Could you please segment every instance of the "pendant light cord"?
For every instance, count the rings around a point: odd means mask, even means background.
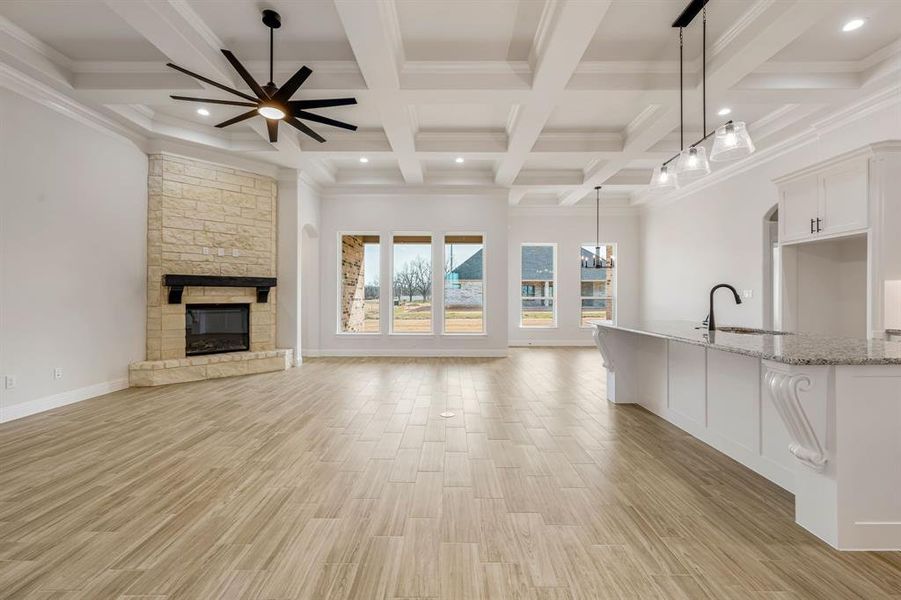
[[[702,32],[702,109],[703,113],[702,118],[703,127],[702,134],[707,137],[707,131],[706,118],[707,114],[706,107],[706,35],[707,25],[706,4],[703,9]]]
[[[594,260],[596,268],[599,268],[601,263],[600,258],[599,231],[599,193],[602,186],[598,186],[594,189],[596,189],[596,237],[595,258]]]
[[[683,99],[683,28],[679,27],[679,32],[679,78],[680,88],[679,97],[680,119],[680,153],[684,148],[684,122]]]

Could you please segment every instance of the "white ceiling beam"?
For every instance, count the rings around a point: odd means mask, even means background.
[[[534,145],[559,101],[559,97],[577,68],[587,47],[611,4],[609,0],[589,2],[574,0],[557,0],[549,2],[539,25],[539,33],[533,45],[533,59],[534,71],[531,94],[525,104],[519,107],[514,124],[509,134],[508,152],[496,171],[495,180],[496,184],[509,186],[514,182]]]
[[[803,0],[788,0],[780,2],[769,0],[757,0],[742,17],[713,44],[713,57],[708,61],[707,74],[707,88],[708,96],[724,92],[750,74],[819,21],[838,8],[838,3],[814,3]],[[673,130],[679,123],[678,109],[668,108],[659,113],[660,118],[649,124],[643,124],[627,135],[622,158],[604,163],[586,176],[582,189],[570,191],[561,198],[560,205],[571,205],[577,202],[594,186],[601,185],[631,160],[630,151],[644,151],[651,147]],[[701,90],[695,88],[696,95]]]
[[[155,0],[106,0],[106,4],[120,17],[154,46],[172,62],[184,68],[227,85],[235,85],[234,71],[221,53],[222,43],[185,0],[169,0],[162,2]],[[241,89],[246,87],[242,82]]]
[[[421,164],[415,155],[415,131],[409,105],[403,103],[398,92],[400,88],[400,70],[404,62],[403,50],[394,0],[382,0],[378,2],[360,2],[356,0],[334,0],[337,11],[372,99],[377,105],[385,133],[394,151],[405,181],[410,184],[422,184],[424,175]]]

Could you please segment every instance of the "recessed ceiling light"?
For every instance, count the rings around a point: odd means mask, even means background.
[[[464,158],[462,157],[458,157],[454,160],[457,164],[461,164],[464,163]]]
[[[860,28],[865,24],[865,20],[861,18],[856,18],[849,21],[843,26],[842,31],[845,32],[850,32],[856,30]]]
[[[366,157],[360,157],[359,160],[360,163],[368,163],[369,161],[370,160]]]
[[[205,117],[210,115],[210,113],[208,109],[204,108],[198,108],[196,112],[200,115]]]
[[[725,107],[718,111],[718,115],[721,116],[725,116],[731,113],[731,108]]]

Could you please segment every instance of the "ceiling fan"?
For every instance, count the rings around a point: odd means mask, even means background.
[[[321,143],[327,140],[301,121],[305,120],[354,131],[357,126],[312,113],[308,109],[353,105],[357,103],[355,98],[340,98],[290,101],[291,97],[313,72],[307,66],[303,66],[280,87],[273,82],[273,52],[274,30],[281,27],[280,15],[272,10],[263,10],[262,21],[270,30],[269,82],[261,86],[253,79],[247,70],[229,50],[221,49],[222,53],[255,95],[255,97],[209,79],[172,63],[167,62],[167,66],[208,84],[240,97],[247,101],[226,100],[170,95],[175,100],[234,106],[253,107],[249,111],[215,125],[220,129],[259,115],[265,118],[270,142],[278,142],[278,121],[283,121]]]

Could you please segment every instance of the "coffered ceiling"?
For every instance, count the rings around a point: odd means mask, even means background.
[[[262,4],[252,0],[5,0],[0,3],[0,84],[36,99],[53,108],[134,139],[180,143],[301,170],[320,185],[376,189],[380,186],[490,186],[508,189],[511,205],[573,205],[593,197],[592,186],[603,184],[605,201],[614,204],[643,202],[653,167],[679,148],[678,33],[670,25],[688,0],[276,0]],[[842,106],[901,90],[901,2],[894,0],[711,0],[708,6],[708,126],[724,121],[716,112],[730,107],[730,118],[746,121],[759,149],[776,144]],[[246,89],[218,49],[231,49],[261,82],[267,79],[268,31],[260,21],[261,7],[280,11],[283,25],[275,37],[275,80],[280,84],[304,63],[315,71],[295,99],[356,95],[359,105],[319,111],[361,127],[356,133],[315,126],[328,140],[324,145],[282,127],[278,144],[269,144],[261,118],[222,130],[211,125],[236,114],[238,110],[210,104],[208,117],[197,114],[197,106],[170,100],[171,93],[223,98],[223,93],[164,67],[168,60],[239,89]],[[685,140],[700,138],[700,18],[686,32]],[[867,19],[863,28],[845,34],[841,25],[855,17]]]

